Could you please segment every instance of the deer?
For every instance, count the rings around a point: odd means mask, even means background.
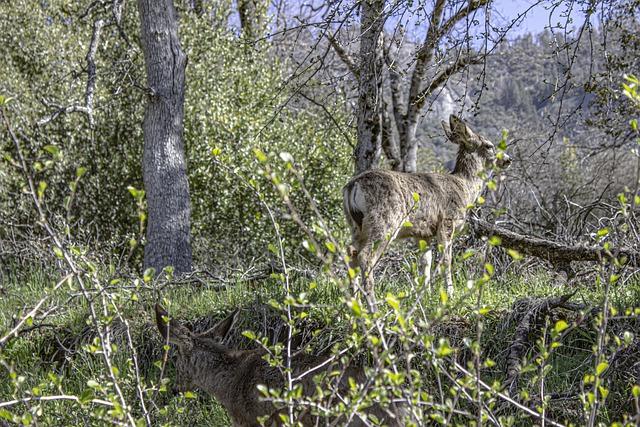
[[[262,425],[272,427],[283,425],[280,415],[286,414],[286,410],[280,410],[259,390],[259,386],[281,390],[286,386],[283,372],[276,366],[272,366],[264,357],[266,353],[265,349],[241,350],[229,348],[224,343],[240,312],[240,307],[207,331],[200,333],[194,333],[168,314],[160,305],[156,303],[155,310],[157,328],[164,340],[177,346],[175,357],[176,378],[173,392],[186,392],[198,388],[215,398],[226,410],[234,427],[258,427]],[[314,396],[317,386],[313,376],[325,374],[321,387],[334,390],[333,399],[339,399],[350,392],[350,378],[360,385],[367,380],[362,369],[350,365],[339,367],[327,357],[299,354],[290,359],[291,375],[302,388],[302,395],[306,397]],[[352,427],[361,427],[373,425],[400,426],[407,412],[400,403],[392,403],[389,409],[384,409],[379,405],[375,404],[365,410],[365,417],[358,411],[347,424],[346,418],[333,420],[332,425],[346,425]],[[307,407],[300,411],[296,420],[304,426],[322,425]],[[381,424],[374,424],[367,418],[374,415]],[[323,405],[331,405],[330,401],[322,400]],[[260,418],[267,421],[260,422]]]
[[[364,171],[350,180],[343,188],[343,208],[351,233],[352,241],[347,250],[349,257],[349,265],[353,270],[360,269],[360,277],[353,281],[358,290],[359,280],[364,280],[364,293],[375,308],[373,270],[389,243],[395,239],[414,239],[418,244],[421,240],[428,244],[435,237],[443,249],[442,260],[445,270],[444,276],[448,295],[454,294],[452,275],[452,243],[454,232],[461,229],[466,219],[468,207],[474,204],[484,187],[485,179],[495,166],[504,169],[512,162],[506,153],[498,153],[493,143],[485,137],[474,133],[461,118],[451,114],[448,122],[441,121],[447,138],[459,147],[454,170],[449,173],[406,173],[379,169]],[[430,283],[433,253],[428,245],[419,258],[419,272],[424,278],[424,283]]]

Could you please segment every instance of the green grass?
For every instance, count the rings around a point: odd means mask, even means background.
[[[89,300],[80,291],[77,281],[51,292],[62,276],[58,270],[35,268],[31,271],[12,271],[3,277],[0,305],[0,339],[37,304],[45,299],[33,317],[21,326],[19,336],[11,338],[0,352],[0,416],[27,425],[32,417],[41,425],[102,425],[128,421],[115,407],[90,402],[91,398],[118,403],[120,398],[111,380],[97,337],[100,330],[114,346],[108,358],[117,371],[116,382],[134,420],[155,425],[229,425],[224,410],[203,392],[195,392],[195,398],[170,395],[160,389],[159,378],[163,349],[151,312],[156,300],[170,306],[173,316],[192,326],[204,328],[239,306],[245,308],[233,334],[232,345],[242,348],[255,348],[255,344],[239,333],[247,329],[267,338],[270,344],[287,334],[282,312],[273,306],[282,305],[287,295],[284,282],[276,277],[247,282],[240,275],[221,290],[206,285],[178,283],[160,284],[125,278],[111,286],[105,273],[103,280],[88,281]],[[505,381],[505,369],[518,320],[516,301],[544,299],[576,291],[570,302],[590,307],[602,304],[603,286],[593,282],[581,283],[574,290],[558,286],[546,270],[513,271],[489,278],[481,287],[466,282],[481,277],[483,270],[481,262],[458,263],[456,294],[444,302],[440,277],[427,289],[412,277],[412,258],[403,256],[401,264],[378,279],[377,290],[385,336],[399,339],[384,354],[413,352],[412,367],[420,378],[422,391],[442,401],[438,409],[442,414],[448,396],[459,395],[461,385],[449,382],[448,375],[464,380],[451,366],[452,360],[471,370],[479,359],[484,365],[479,376],[488,384]],[[530,333],[527,351],[528,365],[518,378],[520,391],[535,396],[542,392],[562,392],[583,386],[583,380],[597,365],[593,350],[598,338],[596,317],[583,322],[584,311],[552,310]],[[365,344],[380,333],[373,328],[365,332],[358,329],[360,324],[343,295],[343,285],[322,274],[313,282],[305,278],[288,281],[293,314],[308,313],[296,323],[301,341],[315,351],[348,346],[353,363],[369,366],[376,360]],[[619,395],[609,397],[599,411],[599,422],[623,421],[625,412],[633,410],[633,401],[628,399],[631,387],[622,375],[608,374],[606,387]],[[579,399],[548,403],[545,414],[561,423],[580,425],[585,413]],[[609,304],[621,312],[640,305],[637,276],[632,276],[623,286],[611,287]],[[610,320],[605,354],[616,352],[614,338],[639,328],[634,316],[621,316]],[[559,341],[562,345],[551,349],[553,327],[559,320],[578,325]],[[513,419],[513,425],[534,425],[530,417],[508,406],[494,412]],[[66,399],[9,404],[12,400],[45,396],[77,396],[86,401],[80,403]],[[474,413],[473,401],[458,402],[458,411]],[[454,414],[449,421],[466,425],[470,418]],[[406,331],[397,321],[415,307],[412,315],[406,318]],[[444,346],[453,350],[445,356],[433,356]],[[173,372],[170,362],[164,376],[172,382]],[[375,324],[375,317],[364,316],[364,324]],[[395,368],[406,369],[406,361],[398,360]],[[361,334],[364,341],[354,341],[353,334]],[[546,350],[549,354],[541,365],[540,357]],[[495,395],[487,400],[496,408]],[[99,315],[91,319],[90,306]],[[393,308],[394,297],[399,301],[398,309]],[[482,340],[474,342],[480,332]]]

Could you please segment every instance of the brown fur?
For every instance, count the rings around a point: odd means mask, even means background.
[[[445,279],[449,294],[454,290],[451,272],[451,243],[454,231],[462,226],[465,220],[467,207],[475,202],[484,184],[480,174],[492,170],[493,164],[505,168],[511,161],[505,153],[497,157],[494,145],[486,138],[476,134],[458,117],[451,114],[449,124],[441,121],[449,141],[460,145],[453,173],[403,173],[386,170],[368,170],[353,178],[343,189],[343,206],[352,234],[352,246],[350,250],[352,268],[360,267],[365,283],[367,297],[373,299],[373,268],[389,243],[396,238],[411,238],[428,242],[435,237],[444,248]],[[421,257],[420,262],[426,284],[430,278],[432,252],[429,248]],[[414,198],[414,193],[419,196],[418,203]]]
[[[223,405],[232,421],[234,427],[259,427],[258,418],[268,416],[266,426],[282,426],[277,409],[258,389],[257,385],[263,385],[271,389],[283,389],[285,385],[284,375],[277,367],[271,366],[263,357],[266,353],[262,350],[234,350],[226,347],[223,342],[239,313],[239,309],[206,332],[194,334],[176,320],[164,321],[169,315],[156,303],[156,322],[159,330],[164,339],[179,346],[175,362],[177,374],[174,390],[183,392],[198,388],[212,396]],[[302,386],[302,396],[313,396],[317,386],[313,380],[313,376],[338,370],[336,365],[329,363],[327,358],[302,354],[291,359],[292,378],[303,377],[295,382]],[[348,379],[352,378],[361,384],[365,380],[364,371],[351,365],[340,370],[342,374],[323,381],[322,386],[335,388],[337,379],[338,393],[346,394],[350,388]],[[400,405],[396,405],[398,418],[375,404],[366,410],[367,415],[374,415],[387,426],[399,426],[403,424],[397,418],[401,419],[405,412]],[[317,420],[303,409],[299,421],[305,426],[315,426]],[[348,425],[354,427],[368,425],[356,416]],[[330,406],[329,400],[322,403]],[[345,424],[337,420],[341,426]]]

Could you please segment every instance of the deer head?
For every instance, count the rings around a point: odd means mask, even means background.
[[[155,309],[157,326],[162,337],[167,341],[178,346],[177,358],[175,358],[176,376],[174,391],[181,392],[189,391],[199,386],[202,378],[198,375],[200,368],[197,364],[205,357],[215,363],[218,358],[221,362],[228,351],[223,343],[234,324],[240,312],[240,308],[208,330],[199,334],[195,334],[176,320],[169,317],[168,313],[157,303]]]
[[[458,158],[454,172],[461,172],[463,167],[467,166],[469,162],[465,162],[464,156],[472,155],[476,157],[478,161],[482,162],[482,170],[489,170],[495,165],[502,169],[507,168],[510,164],[511,160],[506,153],[498,153],[495,146],[490,140],[483,136],[475,133],[459,118],[452,114],[449,118],[449,124],[444,120],[441,122],[447,137],[451,142],[460,146]]]

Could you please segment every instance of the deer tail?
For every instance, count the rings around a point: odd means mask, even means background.
[[[357,181],[352,181],[345,186],[343,190],[343,206],[345,214],[351,227],[361,231],[366,209],[366,201],[362,189]]]

